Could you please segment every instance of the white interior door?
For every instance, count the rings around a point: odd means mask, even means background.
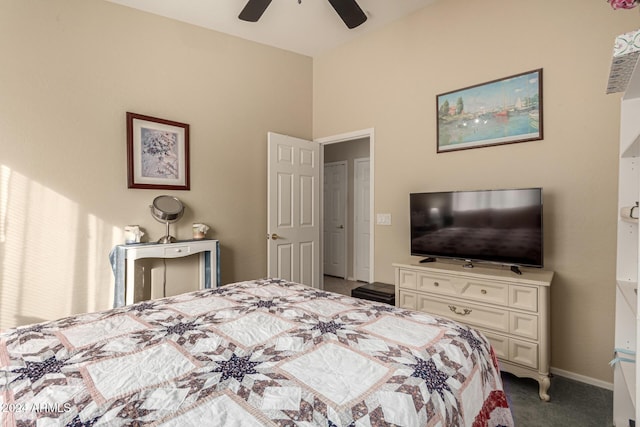
[[[268,218],[267,231],[268,245],[267,252],[269,277],[276,277],[320,288],[319,250],[320,246],[319,201],[320,152],[318,143],[275,133],[268,132]]]
[[[370,258],[371,217],[370,200],[370,158],[354,159],[354,255],[354,270],[356,280],[360,281],[371,282]]]
[[[346,253],[347,209],[347,164],[344,160],[339,162],[328,163],[324,164],[324,210],[323,243],[324,247],[323,266],[324,274],[345,278],[347,277]]]

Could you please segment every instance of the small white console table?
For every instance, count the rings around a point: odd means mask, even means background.
[[[199,277],[200,289],[207,289],[220,286],[219,240],[191,240],[165,244],[153,243],[146,243],[118,245],[111,251],[110,258],[115,278],[114,307],[119,307],[134,303],[135,287],[135,261],[144,258],[176,258],[199,254],[200,258],[199,262],[200,272]]]

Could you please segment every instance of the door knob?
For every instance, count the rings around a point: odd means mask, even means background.
[[[278,234],[274,233],[271,235],[271,239],[274,240],[276,240],[280,238],[280,236]]]
[[[341,225],[336,228],[343,229],[344,229],[344,225]]]

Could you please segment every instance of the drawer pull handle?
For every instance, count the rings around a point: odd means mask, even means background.
[[[449,305],[449,309],[453,312],[458,315],[465,316],[471,313],[473,311],[470,309],[466,309],[468,308],[463,309],[463,311],[458,311],[457,307],[453,305]]]
[[[439,282],[434,282],[434,286],[437,287],[439,286]]]
[[[482,289],[481,292],[482,295],[487,294],[487,291],[484,289]]]

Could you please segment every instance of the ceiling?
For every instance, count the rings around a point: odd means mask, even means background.
[[[246,0],[106,0],[111,2],[207,28],[257,42],[309,56],[315,56],[365,33],[381,27],[438,0],[357,0],[360,6],[368,16],[367,22],[354,29],[348,29],[327,0],[274,0],[256,24],[239,20],[237,16],[244,7]]]

